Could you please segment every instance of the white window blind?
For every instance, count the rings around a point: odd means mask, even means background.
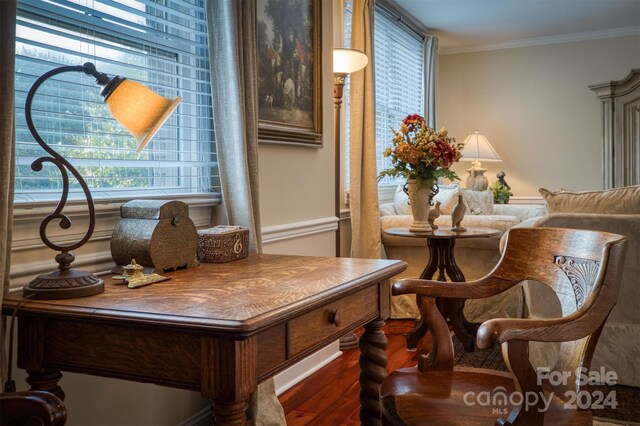
[[[376,160],[378,172],[391,166],[391,160],[383,156],[384,150],[391,145],[392,132],[391,128],[398,130],[403,118],[410,114],[424,114],[423,85],[423,46],[421,36],[409,29],[379,5],[376,5],[374,15],[374,60],[376,108]],[[350,47],[351,19],[351,4],[345,4],[345,47]],[[379,182],[379,186],[394,186],[400,183],[404,183],[404,179],[386,177]],[[346,143],[349,144],[349,135],[347,131]]]
[[[118,75],[142,83],[160,95],[171,98],[182,96],[182,103],[140,155],[135,154],[136,142],[129,132],[111,117],[100,95],[101,87],[95,84],[95,79],[80,72],[62,73],[48,80],[39,88],[32,105],[33,121],[41,137],[76,168],[85,179],[95,199],[219,192],[219,182],[214,140],[205,6],[203,0],[19,0],[16,47],[16,202],[58,199],[63,180],[56,167],[47,163],[41,172],[33,172],[30,166],[35,159],[46,154],[35,141],[28,130],[24,114],[24,103],[30,87],[38,77],[55,67],[93,62],[98,70],[111,76]],[[71,195],[80,190],[75,179],[71,179]]]

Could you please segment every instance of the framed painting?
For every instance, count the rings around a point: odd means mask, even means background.
[[[322,74],[321,17],[320,0],[257,0],[257,35],[259,116],[259,141],[265,143],[296,145],[315,147],[322,147]]]

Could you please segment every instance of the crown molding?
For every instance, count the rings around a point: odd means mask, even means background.
[[[535,46],[559,44],[601,39],[640,35],[640,27],[626,27],[626,28],[578,33],[530,38],[526,39],[514,40],[491,44],[472,46],[466,46],[446,49],[440,48],[439,55],[448,55],[470,53],[514,48],[531,47]]]

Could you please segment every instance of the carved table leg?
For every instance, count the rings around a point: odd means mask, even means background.
[[[45,370],[41,371],[27,370],[28,376],[26,380],[31,387],[30,390],[46,391],[55,395],[59,398],[64,401],[65,397],[65,393],[58,384],[59,380],[63,377],[59,370]]]
[[[247,424],[249,401],[251,394],[257,390],[257,335],[241,340],[211,337],[201,339],[201,393],[203,397],[211,399],[215,425],[243,426]]]
[[[446,312],[443,312],[444,317],[449,317],[453,331],[463,345],[466,352],[471,352],[474,350],[475,334],[476,328],[464,318],[463,310],[465,302],[465,299],[449,299],[446,304]],[[447,274],[452,282],[464,282],[465,278],[462,272],[457,265],[454,254],[455,239],[443,240],[448,242],[448,246],[444,251],[444,255]]]
[[[420,276],[420,279],[431,279],[438,270],[439,260],[439,253],[437,241],[436,239],[428,239],[429,255],[429,261],[427,265]],[[414,330],[407,334],[406,339],[408,349],[415,349],[418,343],[424,336],[428,330],[426,323],[420,318],[414,326]]]
[[[364,326],[364,332],[360,339],[360,349],[361,353],[359,361],[361,374],[359,379],[360,385],[360,420],[362,425],[381,425],[381,411],[379,399],[379,394],[381,383],[386,378],[387,354],[386,356],[387,339],[382,329],[384,325],[384,320],[378,319],[369,323]]]
[[[228,402],[214,401],[212,404],[212,410],[214,417],[213,425],[243,426],[247,424],[246,418],[248,406],[248,400],[244,401],[238,402]]]

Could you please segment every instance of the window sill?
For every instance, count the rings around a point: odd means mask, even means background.
[[[57,201],[33,203],[17,203],[14,208],[11,265],[10,277],[12,290],[18,289],[39,274],[48,272],[55,269],[56,265],[54,261],[55,252],[44,245],[39,234],[39,228],[43,218],[54,211]],[[112,264],[110,248],[110,239],[117,220],[120,216],[120,206],[132,197],[119,199],[101,199],[95,201],[96,225],[91,239],[82,247],[74,252],[76,259],[72,267],[97,273],[111,269]],[[207,193],[209,194],[189,194],[146,197],[156,199],[181,200],[189,206],[189,215],[197,228],[206,228],[214,223],[215,212],[214,208],[221,203],[219,194]],[[73,226],[67,230],[60,229],[54,221],[47,229],[49,236],[58,243],[67,244],[77,241],[85,234],[89,220],[86,202],[77,200],[68,202],[63,212],[72,220]]]
[[[107,215],[113,213],[119,213],[121,205],[133,199],[144,199],[177,200],[185,202],[190,207],[212,207],[221,204],[221,193],[201,193],[199,194],[165,195],[160,195],[144,197],[121,197],[105,198],[94,200],[96,215]],[[58,204],[58,200],[42,201],[31,201],[27,202],[15,200],[14,209],[14,221],[27,221],[37,219],[41,220],[48,214],[52,212]],[[65,206],[64,213],[70,216],[84,216],[88,215],[87,204],[85,200],[69,200]]]

